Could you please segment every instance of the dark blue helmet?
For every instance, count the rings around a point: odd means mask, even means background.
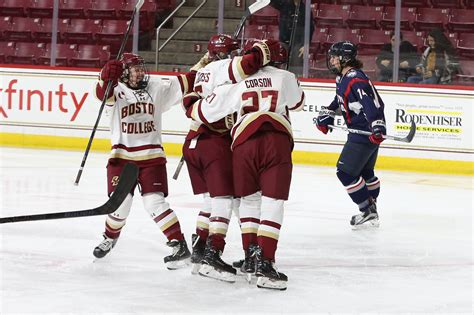
[[[357,48],[354,44],[349,41],[342,41],[333,44],[329,49],[327,53],[327,67],[331,72],[336,74],[340,74],[342,70],[347,64],[356,60],[357,54]],[[338,69],[330,64],[330,58],[333,56],[338,56],[339,58],[341,69]]]

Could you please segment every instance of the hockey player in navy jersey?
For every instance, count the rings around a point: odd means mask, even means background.
[[[330,126],[334,124],[335,111],[340,108],[347,127],[372,132],[369,137],[358,134],[350,133],[337,162],[337,176],[346,189],[352,200],[358,205],[360,213],[352,217],[350,223],[354,229],[379,226],[379,220],[376,206],[376,202],[380,189],[380,180],[375,176],[374,169],[378,154],[379,145],[384,140],[383,136],[386,132],[383,102],[375,88],[365,73],[361,70],[362,64],[357,58],[357,49],[355,45],[347,41],[334,43],[330,48],[327,55],[327,65],[329,70],[336,75],[336,96],[329,106],[321,110],[315,122],[318,129],[325,134],[330,130]]]

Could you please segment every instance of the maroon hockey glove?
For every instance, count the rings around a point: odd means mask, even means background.
[[[123,64],[121,61],[115,60],[109,60],[102,69],[100,75],[101,80],[105,81],[103,82],[108,82],[108,80],[111,80],[114,88],[117,85],[118,81],[122,75],[124,70],[123,68]]]
[[[253,44],[253,45],[252,49],[257,51],[259,54],[261,58],[261,63],[263,67],[272,61],[272,56],[276,54],[278,54],[279,47],[279,42],[272,39],[268,39],[268,40],[259,41]]]
[[[386,129],[385,122],[382,120],[377,120],[372,122],[371,127],[372,131],[372,135],[369,136],[369,140],[373,143],[376,144],[380,144],[386,139],[382,136],[386,134]]]
[[[195,103],[201,99],[201,98],[196,92],[192,92],[187,94],[183,97],[183,101],[182,101],[184,109],[185,109],[187,117],[191,118],[191,114],[194,103]]]

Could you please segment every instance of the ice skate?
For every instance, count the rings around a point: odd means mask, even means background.
[[[199,270],[199,274],[203,276],[231,283],[235,282],[236,269],[231,266],[223,261],[220,256],[221,256],[222,252],[211,247],[212,246],[207,246],[205,252],[204,258],[202,259],[201,266]]]
[[[245,259],[241,261],[243,262],[239,268],[241,273],[244,274],[248,282],[250,283],[252,278],[252,275],[255,275],[256,267],[256,259],[257,255],[261,250],[259,246],[257,245],[252,244],[252,246],[251,244],[246,252],[245,257]]]
[[[352,218],[350,222],[351,225],[353,230],[357,230],[376,227],[379,227],[379,219],[377,211],[375,202],[371,201],[370,200],[370,205],[364,210],[360,213],[356,215],[352,216]]]
[[[257,287],[262,288],[280,290],[287,290],[287,285],[288,277],[283,273],[279,272],[274,268],[274,264],[269,260],[261,258],[257,260],[256,272],[257,280]]]
[[[103,235],[104,239],[98,246],[94,248],[93,255],[98,259],[102,258],[108,254],[118,241],[118,238],[114,239],[107,237],[104,233]]]
[[[201,262],[204,256],[205,248],[205,244],[197,234],[193,234],[192,237],[192,252],[191,257],[192,269],[191,273],[194,274],[198,274],[199,270],[201,266]]]
[[[173,270],[181,268],[185,266],[189,263],[189,259],[191,255],[186,242],[184,238],[179,241],[174,239],[166,243],[167,246],[171,247],[173,251],[171,255],[164,257],[164,261],[166,266],[168,270]]]

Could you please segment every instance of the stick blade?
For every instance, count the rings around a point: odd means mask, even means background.
[[[0,218],[0,224],[28,221],[33,221],[57,219],[71,218],[80,217],[102,215],[108,214],[114,212],[122,203],[133,188],[138,178],[138,168],[135,164],[129,163],[125,165],[125,166],[120,175],[118,184],[114,192],[107,202],[101,206],[92,209],[72,211],[56,213],[51,213],[28,215],[8,217]]]
[[[132,163],[127,163],[122,171],[120,175],[118,184],[111,197],[102,207],[100,214],[109,214],[113,212],[120,206],[132,189],[136,183],[138,177],[139,169],[137,165]]]
[[[259,10],[260,10],[270,4],[271,1],[269,0],[257,0],[255,3],[251,4],[248,8],[249,14],[252,14]]]
[[[416,125],[413,120],[411,123],[411,125],[410,130],[408,135],[406,137],[406,139],[405,137],[407,143],[410,143],[413,139],[415,135],[416,131]]]

